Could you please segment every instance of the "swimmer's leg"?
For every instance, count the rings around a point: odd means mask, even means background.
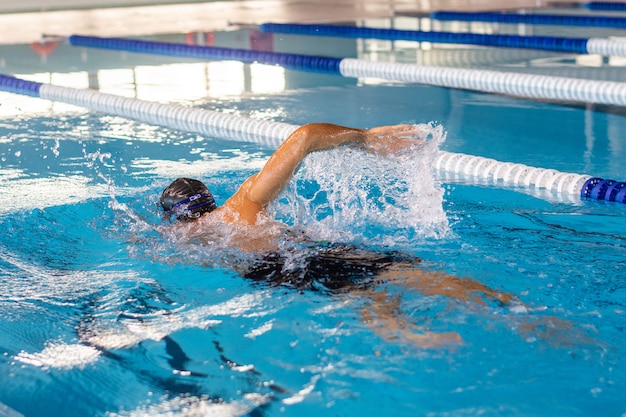
[[[513,321],[518,323],[514,326],[521,337],[527,339],[531,337],[544,340],[551,345],[557,347],[578,346],[582,344],[592,344],[603,345],[589,334],[597,331],[593,326],[576,324],[566,319],[547,315],[533,315],[519,314],[531,311],[538,311],[542,309],[533,309],[525,305],[513,294],[495,290],[469,278],[463,278],[435,271],[431,271],[406,263],[396,263],[380,274],[381,279],[427,295],[440,295],[464,302],[473,302],[483,305],[493,301],[499,306],[506,307],[519,318]],[[507,320],[511,320],[510,315]]]
[[[459,334],[455,332],[432,332],[422,328],[411,322],[407,321],[400,308],[399,296],[391,297],[386,290],[377,291],[373,290],[359,290],[360,294],[367,297],[370,302],[361,312],[363,322],[367,324],[374,332],[386,340],[391,341],[396,341],[413,343],[419,347],[429,349],[462,344],[462,340]]]
[[[501,305],[508,305],[516,300],[514,295],[494,290],[478,282],[468,278],[462,278],[440,272],[426,270],[412,262],[396,262],[384,270],[379,272],[378,279],[383,282],[400,286],[406,289],[413,290],[425,295],[438,295],[465,302],[473,302],[484,305],[489,301],[495,302]],[[386,290],[362,289],[358,290],[372,302],[362,313],[363,320],[378,334],[387,340],[404,340],[415,344],[423,348],[435,348],[461,344],[463,339],[457,332],[432,332],[408,321],[401,312],[399,304],[399,297],[390,297]]]
[[[398,262],[379,275],[383,281],[400,285],[426,295],[439,295],[465,302],[473,302],[484,305],[489,301],[494,301],[501,305],[508,305],[517,300],[513,294],[498,291],[490,288],[470,278],[463,278],[437,271],[430,271],[405,262]]]

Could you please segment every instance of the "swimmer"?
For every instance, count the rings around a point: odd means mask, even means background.
[[[428,295],[441,295],[465,301],[471,300],[482,304],[492,301],[507,305],[514,297],[495,291],[475,281],[419,268],[420,259],[392,252],[380,253],[359,249],[350,245],[321,245],[305,258],[307,267],[285,272],[285,257],[278,252],[277,236],[284,236],[287,227],[268,217],[266,209],[290,181],[297,167],[310,153],[342,146],[355,146],[381,156],[395,156],[414,149],[422,143],[424,132],[419,125],[407,124],[377,127],[367,130],[351,128],[331,124],[317,123],[304,125],[296,130],[279,146],[260,171],[248,178],[234,194],[219,208],[209,189],[199,180],[184,178],[177,179],[162,192],[160,202],[167,218],[175,218],[175,223],[187,229],[190,234],[199,233],[209,222],[217,219],[221,222],[246,226],[255,230],[254,239],[241,239],[237,244],[243,249],[260,253],[259,260],[250,268],[241,272],[245,277],[277,284],[287,284],[300,288],[309,288],[323,276],[325,280],[322,284],[325,288],[363,293],[373,302],[369,310],[363,312],[363,317],[376,331],[387,339],[402,338],[415,342],[424,347],[431,347],[460,342],[460,336],[454,332],[434,334],[398,317],[398,300],[387,297],[385,291],[372,291],[369,284],[376,282],[392,282]],[[258,239],[263,231],[268,231],[264,239]]]
[[[335,125],[318,123],[305,125],[293,132],[272,155],[260,172],[247,179],[233,196],[228,199],[221,207],[217,207],[209,189],[197,180],[179,179],[166,188],[161,197],[161,204],[166,213],[181,221],[198,220],[208,213],[219,214],[225,222],[252,225],[263,223],[267,220],[265,211],[269,203],[275,199],[291,179],[296,169],[309,153],[346,145],[352,145],[380,155],[396,154],[421,143],[420,134],[424,133],[419,126],[409,124],[378,127],[367,130],[349,128]]]

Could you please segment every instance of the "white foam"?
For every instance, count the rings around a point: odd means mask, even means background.
[[[250,393],[244,395],[242,401],[226,402],[216,402],[207,397],[185,396],[177,397],[169,399],[165,399],[156,404],[143,406],[131,411],[121,411],[118,413],[108,412],[107,417],[169,417],[173,416],[182,417],[203,417],[207,416],[220,417],[235,417],[249,414],[255,408],[269,402],[270,397]]]
[[[107,195],[107,188],[99,184],[94,184],[89,178],[78,175],[66,175],[61,177],[45,178],[29,178],[19,170],[1,170],[0,179],[6,179],[10,180],[11,187],[0,187],[0,199],[4,202],[0,207],[0,215],[26,210],[71,204],[89,199]]]
[[[320,377],[318,374],[312,377],[310,382],[299,391],[290,397],[283,399],[282,401],[284,404],[291,405],[299,403],[303,401],[315,388],[316,384]]]
[[[248,338],[253,339],[266,333],[270,331],[273,327],[273,320],[271,320],[267,322],[245,334],[244,336]]]
[[[239,317],[262,305],[267,296],[266,292],[258,291],[237,297],[216,305],[205,306],[185,311],[165,312],[157,316],[144,317],[140,320],[129,319],[118,322],[113,326],[103,323],[93,324],[88,328],[83,330],[81,340],[87,344],[106,349],[127,348],[135,345],[145,340],[153,340],[158,341],[171,334],[182,329],[193,328],[205,329],[220,324],[221,320],[217,318],[222,316]]]
[[[19,256],[5,249],[0,248],[0,260],[9,265],[16,271],[10,280],[0,280],[0,293],[10,296],[0,299],[0,307],[6,315],[14,312],[16,306],[28,306],[28,308],[42,308],[40,302],[53,305],[75,305],[81,298],[100,291],[104,287],[110,286],[121,279],[127,279],[131,281],[138,281],[143,280],[133,271],[77,270],[58,269],[27,262]]]
[[[31,353],[22,351],[13,358],[19,362],[46,369],[52,368],[63,369],[68,369],[76,367],[81,368],[96,361],[100,355],[100,351],[93,347],[81,344],[70,344],[50,342],[41,352]]]

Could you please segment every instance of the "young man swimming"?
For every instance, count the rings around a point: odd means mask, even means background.
[[[296,169],[306,156],[310,153],[349,144],[359,146],[364,149],[382,155],[393,154],[420,143],[417,137],[423,132],[419,126],[409,124],[378,127],[367,130],[349,128],[336,125],[319,123],[304,125],[293,132],[272,155],[260,172],[248,178],[234,195],[218,208],[208,188],[195,180],[179,179],[166,188],[161,197],[161,204],[166,213],[173,215],[181,221],[195,220],[207,213],[219,213],[225,222],[256,225],[265,220],[265,209],[276,198],[291,179]]]
[[[392,282],[428,295],[442,295],[466,301],[508,303],[513,296],[495,291],[477,282],[419,268],[420,259],[392,252],[382,253],[359,249],[351,245],[322,245],[306,257],[306,264],[297,268],[286,267],[285,255],[278,252],[277,236],[284,236],[285,228],[267,217],[266,209],[290,181],[297,167],[309,153],[347,145],[357,146],[381,156],[397,155],[419,145],[423,140],[418,138],[424,133],[419,125],[407,124],[377,127],[367,130],[350,128],[331,124],[305,124],[292,133],[271,156],[259,173],[252,175],[241,186],[221,207],[217,206],[209,189],[199,181],[186,178],[178,178],[163,191],[160,201],[167,217],[173,216],[187,228],[190,234],[199,232],[217,219],[222,223],[243,225],[256,232],[236,241],[242,249],[258,252],[261,258],[251,267],[241,272],[246,277],[279,285],[287,284],[300,289],[311,288],[318,282],[327,289],[360,292],[372,299],[372,307],[362,314],[384,337],[403,337],[425,346],[458,341],[460,337],[455,333],[435,334],[418,329],[397,315],[397,299],[386,297],[385,291],[371,291],[371,284],[377,282]],[[268,235],[260,238],[265,230]]]

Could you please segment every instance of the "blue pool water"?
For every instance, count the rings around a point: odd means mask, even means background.
[[[320,239],[340,241],[375,249],[390,249],[424,258],[424,269],[467,278],[514,296],[520,301],[510,305],[462,301],[418,291],[408,281],[380,283],[370,296],[269,286],[241,278],[235,269],[247,256],[218,244],[182,238],[162,221],[157,204],[160,191],[176,176],[194,176],[211,184],[219,204],[246,178],[258,170],[273,150],[261,145],[207,138],[81,110],[33,112],[8,95],[3,105],[17,109],[0,119],[0,416],[78,415],[139,416],[253,415],[544,416],[624,416],[626,379],[624,319],[626,312],[626,205],[587,201],[546,192],[496,185],[469,177],[452,176],[432,170],[432,148],[413,158],[379,160],[355,151],[323,153],[308,159],[272,211],[276,217]],[[432,123],[432,147],[542,167],[624,180],[626,149],[621,133],[626,127],[621,109],[541,103],[426,86],[360,83],[328,77],[302,81],[299,74],[286,74],[295,85],[275,93],[248,92],[227,97],[171,98],[187,105],[296,124],[323,121],[361,127],[395,123]],[[457,332],[463,341],[426,349],[399,333],[395,339],[384,338],[367,312],[380,297],[394,305],[394,319],[436,333]],[[372,207],[363,201],[382,196],[393,196]]]

